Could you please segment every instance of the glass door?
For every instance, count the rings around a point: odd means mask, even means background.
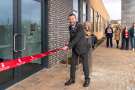
[[[0,62],[10,59],[14,58],[13,57],[13,5],[12,7],[13,3],[13,0],[0,0]],[[10,71],[9,69],[9,71],[0,72],[0,84],[5,82],[11,79],[13,74],[11,69]]]
[[[0,62],[3,61],[10,59],[26,56],[28,56],[38,54],[42,52],[41,43],[41,2],[40,0],[0,0]],[[11,80],[11,81],[18,80],[22,79],[26,77],[43,68],[41,64],[41,59],[39,59],[39,60],[31,62],[31,63],[23,65],[14,69],[2,72],[0,72],[0,86],[1,88],[1,84],[6,83]]]
[[[25,56],[33,55],[41,53],[41,1],[39,0],[21,0],[21,31],[24,38],[24,41],[22,47],[23,45],[22,52],[22,57]],[[25,70],[27,70],[23,72],[27,72],[26,73],[34,70],[41,67],[41,61],[40,59],[38,60],[33,62],[25,65],[23,68]],[[31,71],[28,71],[29,70]]]

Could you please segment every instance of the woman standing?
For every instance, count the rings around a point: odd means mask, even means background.
[[[89,22],[85,22],[84,25],[85,37],[86,37],[88,41],[89,47],[91,47],[91,27]]]
[[[117,25],[115,32],[115,36],[116,44],[117,44],[116,48],[119,48],[119,44],[120,36],[120,30],[118,26]]]
[[[90,71],[91,72],[92,72],[92,46],[91,33],[92,35],[91,23],[87,22],[85,22],[84,25],[85,37],[87,38],[89,47],[90,48],[88,57],[89,57]],[[92,73],[90,73],[90,74],[91,74]]]
[[[88,43],[91,48],[92,46],[92,49],[95,49],[95,45],[97,41],[97,38],[95,34],[91,31],[90,24],[89,22],[85,22],[84,24],[85,36],[88,40]]]
[[[105,34],[107,39],[106,42],[106,46],[108,49],[109,45],[112,49],[113,45],[112,39],[113,37],[113,27],[112,29],[111,24],[109,24],[105,30]]]
[[[127,27],[126,25],[122,32],[122,39],[123,37],[122,44],[122,49],[124,49],[128,50],[129,48],[129,32]]]

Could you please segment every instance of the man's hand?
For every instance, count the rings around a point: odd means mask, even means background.
[[[69,48],[70,47],[66,46],[61,49],[65,50],[68,50]]]

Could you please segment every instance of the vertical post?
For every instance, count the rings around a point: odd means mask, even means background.
[[[13,0],[13,36],[14,36],[14,34],[21,34],[21,0]],[[21,57],[21,52],[15,52],[13,51],[14,55],[13,55],[13,58],[18,58],[18,57]],[[21,48],[22,45],[21,45],[21,41],[19,40],[19,41],[16,41],[16,48]],[[14,42],[14,39],[13,39]],[[12,47],[15,48],[15,47]],[[13,46],[15,46],[13,45]]]
[[[93,31],[94,33],[95,25],[95,16],[94,9],[92,9],[93,15]]]
[[[42,52],[44,52],[48,51],[48,0],[41,0],[41,19],[42,17],[41,22],[41,37],[42,43],[41,41],[42,48]],[[41,60],[41,62],[43,66],[44,67],[48,67],[48,56],[44,58]]]
[[[79,23],[83,23],[83,0],[78,0],[78,6],[79,12],[78,19]]]
[[[90,21],[90,14],[91,16],[90,11],[90,5],[89,0],[86,0],[86,21]]]
[[[15,35],[16,34],[21,34],[21,0],[13,0],[13,35],[15,38],[13,38],[13,40],[15,43],[14,44],[16,45],[12,45],[15,47],[12,47],[17,49],[21,48],[22,45],[21,44],[22,40],[20,39],[22,38],[20,35],[21,38],[19,39],[16,39]],[[21,78],[21,67],[16,68],[18,69],[13,69],[13,79],[16,79],[14,80]],[[13,51],[13,58],[16,58],[21,57],[21,52],[17,52]]]

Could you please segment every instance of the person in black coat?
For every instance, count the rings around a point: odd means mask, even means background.
[[[113,30],[110,23],[107,28],[105,30],[105,34],[107,39],[106,43],[106,47],[110,47],[109,46],[113,47],[113,41],[112,43],[113,34]],[[109,44],[110,42],[110,46]]]
[[[77,23],[76,18],[77,17],[73,14],[72,14],[68,16],[69,27],[70,37],[69,43],[67,47],[64,49],[72,49],[72,57],[70,71],[70,79],[64,84],[67,86],[72,84],[75,83],[75,75],[76,67],[78,58],[79,56],[83,65],[83,70],[85,77],[85,81],[83,85],[84,87],[88,87],[90,82],[89,73],[88,57],[89,47],[87,39],[85,37],[85,33],[83,29],[84,29],[82,24]]]

